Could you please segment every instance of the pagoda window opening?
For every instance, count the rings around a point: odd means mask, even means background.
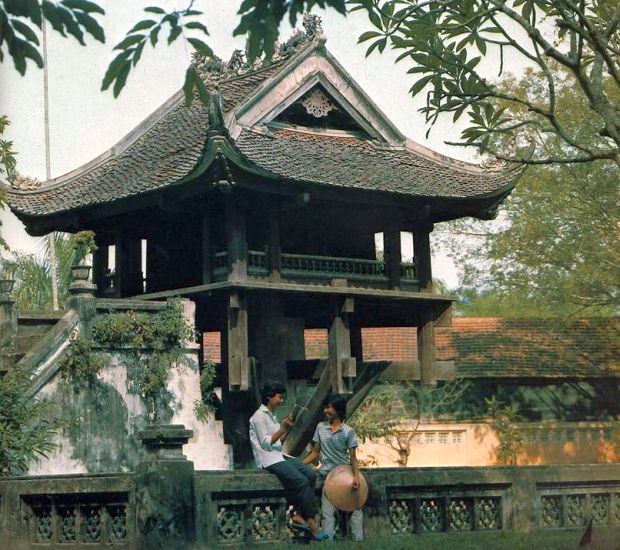
[[[117,255],[116,245],[112,244],[107,246],[105,252],[107,256],[106,259],[106,263],[107,267],[105,273],[105,290],[110,289],[114,289],[116,286],[116,253]]]
[[[273,125],[297,126],[311,129],[324,130],[337,130],[362,134],[366,138],[370,137],[357,122],[321,85],[317,84],[299,98],[283,111],[272,121]]]
[[[142,291],[145,292],[147,291],[147,281],[148,277],[147,268],[147,254],[148,246],[147,239],[142,238],[141,241],[141,263],[142,285]]]

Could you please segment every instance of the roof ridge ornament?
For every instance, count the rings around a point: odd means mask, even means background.
[[[16,173],[14,177],[9,180],[12,188],[18,190],[23,191],[27,191],[39,189],[41,186],[41,182],[36,178],[19,174],[20,173]]]
[[[228,62],[224,62],[221,58],[215,55],[208,57],[195,51],[192,55],[192,63],[206,82],[213,83],[260,70],[290,57],[312,42],[318,42],[324,39],[321,17],[308,13],[304,13],[302,22],[305,32],[297,29],[284,43],[276,42],[273,56],[268,59],[264,57],[251,61],[247,59],[247,44],[245,52],[238,49],[234,50]]]

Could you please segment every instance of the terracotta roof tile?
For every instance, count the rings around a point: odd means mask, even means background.
[[[455,317],[451,327],[436,327],[436,359],[455,361],[458,374],[467,378],[542,377],[583,377],[620,376],[620,318],[596,318],[571,320],[545,319],[461,318]],[[416,328],[363,328],[363,340],[364,356],[366,360],[380,360],[403,361],[417,359]],[[327,356],[327,335],[326,330],[306,330],[306,355],[310,358]]]

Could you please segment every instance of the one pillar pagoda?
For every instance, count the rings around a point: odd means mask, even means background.
[[[488,169],[444,157],[406,139],[326,49],[318,20],[305,17],[306,30],[280,46],[270,61],[247,63],[237,51],[230,62],[201,58],[193,60],[211,91],[209,106],[196,99],[188,109],[180,91],[112,149],[81,168],[34,188],[7,190],[8,203],[34,236],[56,231],[94,230],[99,248],[94,259],[94,278],[98,296],[152,300],[182,295],[196,301],[198,331],[220,331],[222,347],[221,376],[225,438],[233,445],[236,466],[248,463],[247,420],[256,405],[261,380],[278,379],[305,391],[306,408],[288,442],[290,453],[302,450],[321,414],[323,398],[331,391],[351,393],[350,409],[361,402],[388,363],[363,362],[363,327],[416,326],[418,331],[418,361],[399,366],[405,378],[433,384],[451,373],[434,360],[433,326],[448,323],[453,298],[432,292],[430,237],[434,224],[466,216],[490,219],[517,182],[518,168]],[[325,361],[307,361],[304,356],[304,329],[321,328],[328,330],[329,358]],[[412,232],[413,257],[403,258],[401,234]],[[377,252],[376,235],[383,234],[383,253]]]

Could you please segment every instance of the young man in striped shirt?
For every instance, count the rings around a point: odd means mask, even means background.
[[[314,432],[312,450],[303,461],[307,464],[311,463],[320,456],[319,476],[323,486],[328,473],[335,467],[342,464],[350,464],[354,475],[352,486],[354,490],[358,490],[360,483],[360,477],[356,451],[358,444],[354,430],[344,422],[346,415],[346,400],[342,395],[334,394],[329,396],[324,407],[324,413],[327,420],[318,424]],[[335,529],[335,520],[336,510],[326,497],[323,489],[321,502],[322,512],[322,528],[332,541]],[[353,512],[351,516],[351,530],[354,540],[363,541],[363,515],[361,509]]]

